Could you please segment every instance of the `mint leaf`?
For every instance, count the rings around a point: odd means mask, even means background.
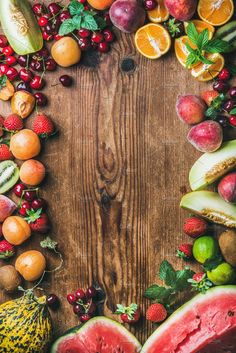
[[[207,44],[204,46],[204,50],[210,53],[223,53],[228,51],[230,47],[230,44],[227,42],[223,40],[216,38],[215,39],[209,40]]]
[[[73,0],[73,2],[72,0],[68,7],[69,9],[69,11],[72,16],[76,15],[80,15],[84,10],[84,6],[83,4],[78,2],[77,0]]]
[[[74,23],[73,19],[68,19],[64,21],[61,25],[59,31],[59,35],[62,36],[68,34],[72,32],[76,29],[75,23]]]
[[[210,65],[214,63],[210,60],[209,60],[205,57],[203,57],[205,56],[200,54],[198,57],[201,62],[207,65]]]
[[[106,21],[101,17],[95,17],[95,20],[99,29],[101,30],[104,29],[107,25]]]
[[[81,27],[84,28],[91,30],[98,30],[98,25],[96,21],[92,15],[88,14],[84,15],[86,16],[83,16],[81,24]]]
[[[204,264],[203,265],[205,271],[210,271],[214,269],[223,262],[223,259],[221,255],[217,255],[216,257],[206,260]]]
[[[73,17],[73,22],[76,29],[80,29],[81,27],[82,17],[81,15],[77,15]]]
[[[6,86],[7,78],[7,76],[5,75],[1,75],[0,78],[0,90]]]
[[[168,286],[172,286],[175,284],[176,278],[176,273],[172,265],[166,260],[165,260],[161,263],[159,273],[160,280],[161,278],[165,283]]]
[[[188,280],[193,277],[194,273],[190,268],[186,267],[184,270],[180,270],[176,271],[176,282],[175,286],[176,290],[180,291],[188,288],[189,286]]]
[[[235,115],[236,115],[236,108],[233,108],[230,112],[230,114]]]
[[[190,53],[192,53],[196,54],[197,50],[196,52],[196,49],[193,49],[187,41],[185,44],[185,45],[187,49]]]
[[[197,44],[196,44],[200,51],[206,46],[209,41],[209,33],[208,29],[204,29],[199,35],[197,40]]]
[[[189,38],[193,44],[197,45],[198,35],[199,37],[199,35],[195,26],[193,22],[189,22],[189,23],[186,29],[186,32]]]
[[[205,111],[205,115],[207,118],[214,119],[216,118],[219,112],[220,111],[212,106],[211,106]]]
[[[147,299],[154,300],[158,300],[166,296],[166,290],[168,290],[164,287],[159,286],[154,284],[155,285],[153,285],[146,289],[145,293],[144,291],[144,295]]]
[[[190,68],[191,66],[199,61],[198,56],[196,53],[190,53],[187,58],[186,60],[186,64],[185,64],[187,68]]]

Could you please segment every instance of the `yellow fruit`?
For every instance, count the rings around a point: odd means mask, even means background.
[[[156,0],[157,4],[158,4],[156,8],[153,10],[147,11],[148,17],[151,22],[158,23],[162,22],[167,21],[169,17],[169,13],[166,7],[165,8],[164,0]]]
[[[51,54],[53,58],[57,63],[59,65],[63,67],[69,67],[79,62],[81,57],[81,51],[78,44],[77,43],[73,38],[69,37],[64,37],[54,43],[51,49]]]
[[[170,48],[171,44],[171,39],[169,34],[167,30],[161,25],[157,24],[149,23],[138,30],[135,35],[135,44],[138,51],[147,58],[154,59],[158,58],[167,53]]]
[[[201,19],[206,22],[214,26],[220,26],[224,24],[229,21],[232,16],[234,12],[234,5],[233,0],[199,0],[198,7],[198,14]]]
[[[175,53],[178,60],[182,66],[186,67],[186,61],[189,54],[189,52],[186,46],[186,42],[187,43],[194,49],[196,49],[196,48],[192,43],[188,37],[189,36],[182,36],[182,37],[175,39]]]
[[[208,53],[206,56],[207,59],[213,62],[214,63],[208,65],[201,62],[194,66],[191,70],[191,74],[199,81],[207,81],[211,80],[217,76],[224,66],[224,58],[221,54],[215,53],[214,54]]]
[[[16,270],[19,272],[26,281],[34,281],[40,278],[44,272],[46,267],[46,260],[44,256],[41,252],[35,250],[31,250],[23,253],[17,258],[15,265]]]
[[[215,28],[210,24],[201,20],[191,20],[191,21],[195,26],[197,30],[199,33],[205,29],[208,29],[209,33],[209,39],[212,39],[213,35],[215,31]],[[189,23],[190,22],[184,22],[185,32],[186,32],[187,27]]]

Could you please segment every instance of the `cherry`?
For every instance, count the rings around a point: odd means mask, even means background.
[[[8,45],[8,41],[5,35],[0,35],[0,47],[3,48],[7,46]]]
[[[71,77],[67,75],[64,75],[60,76],[59,80],[61,84],[65,87],[70,87],[72,85],[73,81]]]
[[[223,128],[227,128],[229,125],[229,119],[225,116],[219,116],[215,119]]]
[[[90,320],[91,318],[92,317],[88,314],[84,314],[79,317],[79,318],[82,324],[83,323],[84,323]]]
[[[229,121],[232,126],[236,127],[236,115],[232,115],[229,117]]]
[[[28,82],[21,82],[17,85],[16,90],[19,91],[26,91],[31,92],[31,87],[30,87]]]
[[[21,70],[20,68],[19,75],[20,79],[25,82],[29,82],[31,81],[33,77],[33,73],[30,70],[23,68]]]
[[[109,29],[105,29],[103,32],[104,37],[105,41],[109,43],[114,41],[115,37],[114,33]]]
[[[86,297],[87,299],[91,299],[95,297],[96,297],[97,293],[97,290],[93,287],[89,287],[86,292]]]
[[[81,305],[77,304],[73,306],[73,311],[75,315],[78,315],[83,313],[83,307],[82,309]]]
[[[42,34],[44,40],[48,42],[49,41],[53,39],[53,36],[49,34],[45,31],[43,31]]]
[[[41,209],[46,210],[47,208],[47,204],[46,200],[45,200],[41,198],[37,198],[39,199],[34,199],[32,202],[31,207],[35,210]]]
[[[104,17],[103,17],[107,25],[107,26],[111,26],[112,24],[109,13],[104,14]]]
[[[101,42],[100,44],[99,42],[98,48],[99,52],[103,53],[107,53],[110,49],[110,47],[108,43],[106,42]]]
[[[9,67],[6,73],[7,76],[10,81],[14,81],[18,76],[18,72],[15,68],[11,67]]]
[[[68,294],[67,296],[67,300],[69,304],[74,305],[76,302],[76,296],[73,294]]]
[[[9,68],[9,66],[5,64],[0,64],[0,73],[2,74],[6,74]]]
[[[57,64],[54,59],[50,58],[48,58],[45,62],[45,64],[46,70],[51,71],[55,71],[57,67]]]
[[[75,294],[77,299],[84,299],[85,297],[85,293],[83,289],[79,288],[76,292]]]
[[[236,87],[233,87],[229,89],[229,92],[228,92],[231,98],[236,98]]]
[[[19,214],[23,216],[27,216],[27,210],[30,210],[31,208],[31,206],[29,202],[28,201],[24,201],[26,202],[23,202],[18,212]]]
[[[47,97],[42,93],[40,92],[36,92],[34,95],[34,96],[36,99],[37,106],[43,107],[47,105],[48,101]]]
[[[50,54],[48,49],[44,47],[42,49],[37,52],[35,56],[36,56],[36,59],[41,58],[39,59],[43,58],[47,59],[48,58]]]
[[[144,5],[145,9],[149,11],[150,10],[152,10],[156,8],[157,6],[157,2],[154,0],[144,0]]]
[[[13,53],[14,55],[14,51],[12,47],[11,46],[7,46],[2,49],[2,53],[7,57],[12,56]]]
[[[54,37],[55,42],[56,41],[60,40],[63,36],[58,35],[60,34],[55,34]]]
[[[99,44],[99,43],[103,42],[104,38],[102,33],[98,32],[94,32],[92,35],[91,40],[93,42]]]
[[[69,12],[70,11],[66,11],[66,9],[64,12],[63,10],[59,16],[60,21],[63,22],[66,20],[71,18],[71,16]]]
[[[45,27],[48,23],[48,19],[44,16],[43,16],[38,19],[38,23],[40,27]]]
[[[19,65],[22,67],[26,67],[27,65],[27,56],[23,56],[21,55],[19,56],[18,56],[17,60]]]
[[[36,190],[28,190],[24,192],[23,197],[25,200],[31,202],[37,198],[37,194]]]
[[[86,38],[90,37],[91,33],[91,31],[87,29],[83,28],[82,27],[79,31],[78,29],[78,35],[82,38]]]
[[[55,310],[59,307],[60,303],[60,301],[57,295],[53,294],[51,294],[47,296],[46,300],[47,304],[51,309]]]
[[[31,88],[35,89],[36,90],[40,90],[44,87],[45,83],[45,82],[41,77],[36,75],[30,83]]]
[[[52,28],[53,34],[57,34],[58,31],[60,27],[61,23],[61,21],[59,17],[55,18],[52,22]]]
[[[33,12],[38,16],[40,16],[43,12],[43,4],[39,3],[38,3],[34,5],[33,8]]]
[[[223,68],[220,72],[218,76],[218,79],[221,80],[225,81],[229,80],[231,75],[229,70],[227,68]]]
[[[225,81],[220,80],[216,80],[213,84],[213,89],[218,92],[220,93],[225,92],[228,90],[229,86],[229,84]]]
[[[79,0],[77,1],[83,4],[87,3],[87,0]]]
[[[16,196],[21,197],[22,197],[23,191],[27,189],[27,188],[23,183],[19,183],[15,185],[13,191]]]
[[[229,112],[233,109],[234,105],[234,101],[233,100],[229,100],[225,102],[223,106],[223,109],[228,112]]]
[[[53,2],[55,3],[51,3],[48,5],[48,9],[51,14],[54,15],[58,14],[61,10],[61,6],[57,3]]]
[[[47,34],[52,34],[50,35],[54,34],[54,30],[52,26],[49,24],[47,24],[44,28],[44,29]]]
[[[89,49],[90,47],[90,42],[88,38],[79,38],[78,43],[81,50],[85,51]]]
[[[10,56],[6,58],[6,64],[10,66],[13,66],[17,64],[17,61],[16,57],[12,56]]]
[[[32,60],[32,63],[30,65],[31,69],[38,72],[42,72],[44,69],[44,64],[42,60],[36,60],[33,62]]]

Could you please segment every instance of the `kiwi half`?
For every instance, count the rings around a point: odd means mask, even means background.
[[[12,188],[15,185],[19,178],[19,169],[17,165],[17,164],[10,160],[8,160],[0,163],[0,194],[2,194],[6,192]]]

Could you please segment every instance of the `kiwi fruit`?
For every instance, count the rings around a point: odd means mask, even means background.
[[[21,277],[17,271],[16,270],[14,266],[10,265],[7,265],[0,268],[0,289],[3,289],[9,292],[12,292],[16,290],[21,283]]]
[[[17,165],[17,164],[10,160],[7,160],[0,163],[0,194],[2,194],[6,192],[12,188],[15,185],[19,178],[19,169]]]
[[[224,258],[227,262],[228,263],[233,266],[236,267],[236,231],[232,230],[227,230],[220,234],[219,239],[219,243],[220,249]]]

